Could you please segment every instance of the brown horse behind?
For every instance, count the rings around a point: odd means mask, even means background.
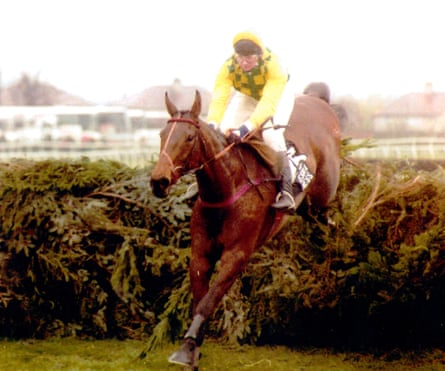
[[[270,207],[276,196],[278,180],[272,167],[258,155],[258,151],[247,142],[240,141],[230,142],[219,132],[214,130],[199,118],[201,111],[201,96],[197,91],[191,111],[179,111],[166,95],[166,106],[171,118],[161,133],[161,150],[159,160],[151,173],[151,187],[156,197],[166,197],[171,186],[185,173],[195,172],[199,189],[199,196],[194,205],[191,220],[191,235],[192,239],[190,269],[191,286],[193,297],[193,320],[185,336],[181,348],[170,357],[169,361],[198,370],[199,350],[204,338],[204,324],[246,266],[252,253],[274,235],[285,223],[287,216]],[[297,205],[306,197],[313,207],[324,208],[335,196],[339,180],[340,162],[340,135],[337,117],[328,104],[321,99],[310,96],[300,96],[295,99],[295,104],[285,136],[300,152],[307,155],[307,165],[314,177],[308,187],[296,196]],[[221,262],[210,287],[209,283],[217,261]]]

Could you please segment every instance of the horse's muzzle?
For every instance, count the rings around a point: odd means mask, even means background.
[[[151,178],[150,183],[152,191],[155,196],[159,198],[164,198],[168,196],[170,188],[171,183],[169,179],[165,177],[161,177],[163,178],[155,179]]]

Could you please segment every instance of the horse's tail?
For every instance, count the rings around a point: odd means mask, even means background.
[[[326,83],[322,82],[313,82],[308,84],[303,91],[303,94],[316,97],[328,103],[336,114],[339,121],[340,130],[343,131],[346,127],[349,121],[348,113],[346,109],[342,104],[334,103],[330,103],[330,88]]]
[[[331,107],[335,113],[339,121],[339,126],[341,131],[344,131],[347,127],[349,123],[349,116],[347,111],[343,104],[330,104]]]

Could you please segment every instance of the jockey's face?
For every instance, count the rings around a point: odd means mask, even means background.
[[[250,71],[257,66],[259,59],[259,55],[255,54],[249,55],[244,56],[239,54],[235,54],[235,58],[238,64],[239,64],[243,71],[248,72]]]

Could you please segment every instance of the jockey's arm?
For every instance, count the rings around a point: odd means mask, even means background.
[[[226,111],[230,97],[232,89],[232,83],[229,77],[228,70],[225,63],[220,70],[217,76],[212,94],[212,98],[210,103],[208,112],[207,121],[214,124],[219,127]]]

